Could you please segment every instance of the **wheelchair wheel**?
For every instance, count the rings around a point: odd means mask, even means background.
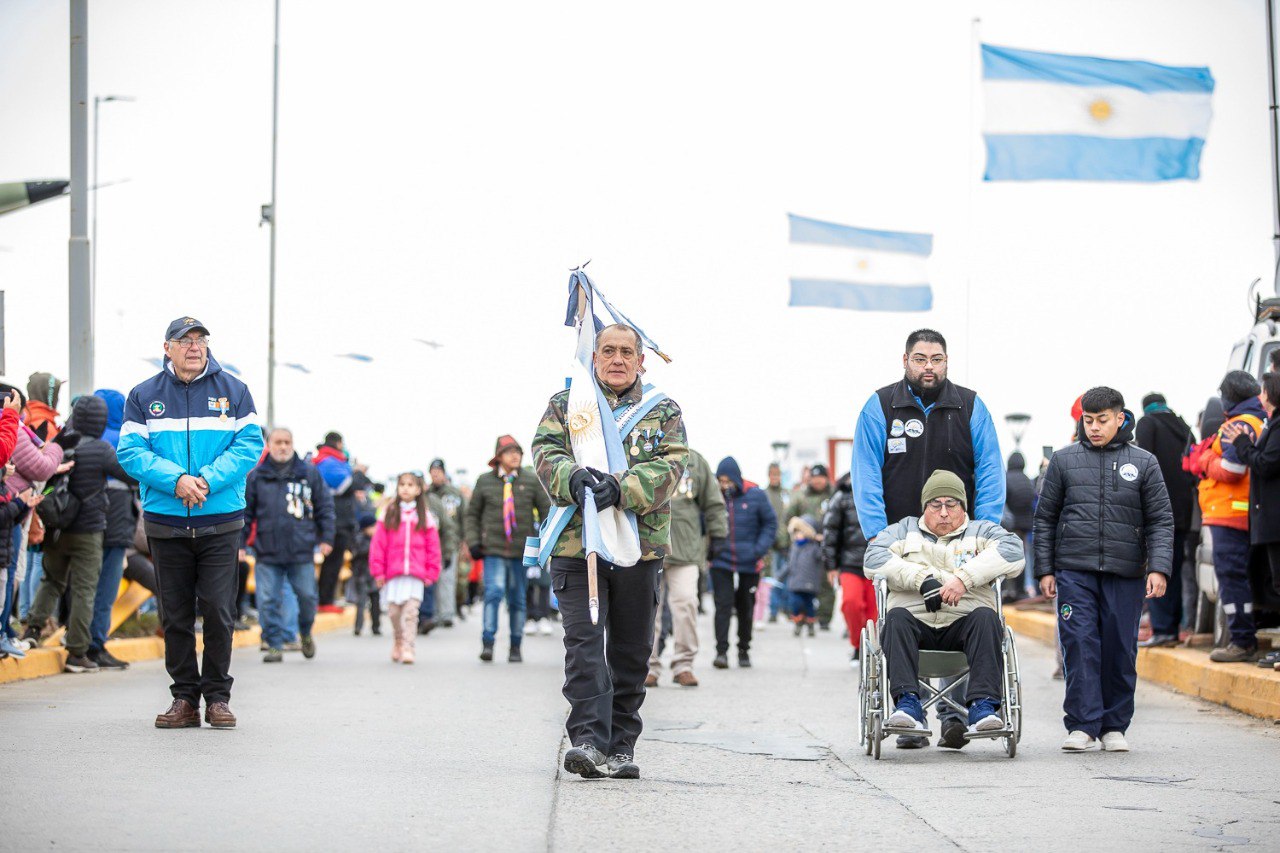
[[[1017,734],[1012,734],[1003,738],[1005,745],[1005,750],[1009,758],[1013,759],[1016,755],[1018,739]]]
[[[859,686],[858,690],[859,698],[858,717],[859,745],[867,749],[867,753],[870,753],[869,743],[868,716],[870,710],[867,653],[867,633],[865,625],[861,632],[858,649],[859,659]]]
[[[1014,733],[1015,743],[1020,741],[1022,730],[1022,717],[1020,671],[1020,664],[1015,640],[1012,631],[1006,629],[1006,676],[1008,699],[1008,718]]]
[[[881,746],[884,736],[882,729],[882,714],[878,711],[874,711],[872,717],[872,744],[871,749],[874,760],[879,760],[881,757]]]

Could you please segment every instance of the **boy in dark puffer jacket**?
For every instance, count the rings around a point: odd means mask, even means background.
[[[1156,456],[1133,445],[1134,416],[1124,409],[1123,397],[1113,389],[1099,386],[1084,393],[1077,442],[1053,454],[1047,469],[1035,518],[1036,573],[1044,596],[1057,599],[1059,632],[1063,650],[1066,678],[1064,751],[1083,751],[1095,747],[1100,736],[1105,751],[1128,752],[1124,734],[1132,720],[1136,682],[1137,633],[1144,598],[1157,598],[1165,593],[1173,545],[1173,514],[1163,477]]]

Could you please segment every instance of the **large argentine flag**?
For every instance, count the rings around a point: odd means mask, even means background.
[[[1208,67],[1174,67],[1150,63],[1028,51],[983,44],[982,49],[985,106],[984,131],[987,153],[986,180],[1034,180],[1157,181],[1199,178],[1199,160],[1210,123],[1214,82]]]
[[[929,311],[932,306],[932,294],[924,261],[931,253],[933,235],[864,229],[788,214],[793,258],[789,306],[820,307],[867,311]]]

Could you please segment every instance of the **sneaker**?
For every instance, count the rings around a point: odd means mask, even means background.
[[[771,624],[777,623],[778,619],[778,614],[775,613],[770,615],[768,618],[768,622]]]
[[[1215,649],[1210,655],[1210,660],[1214,662],[1223,662],[1236,663],[1253,662],[1257,660],[1259,656],[1258,648],[1246,649],[1239,646],[1233,642],[1224,648]]]
[[[482,651],[480,655],[480,660],[486,662],[491,662],[493,659],[493,643],[483,644]]]
[[[301,651],[302,647],[300,642],[295,640],[283,644],[282,649],[285,652],[297,652]]]
[[[420,622],[417,629],[418,635],[425,636],[429,634],[436,626],[434,619],[427,619]]]
[[[269,648],[263,658],[263,663],[279,663],[283,661],[283,649]]]
[[[1153,634],[1151,637],[1138,643],[1139,648],[1153,648],[1170,646],[1174,646],[1179,643],[1179,639],[1177,635],[1169,634]]]
[[[1122,732],[1116,731],[1102,733],[1101,742],[1102,750],[1110,752],[1129,752],[1130,749]]]
[[[885,727],[905,729],[911,729],[924,732],[928,731],[924,721],[924,713],[916,693],[904,693],[897,701],[894,712],[885,720]]]
[[[117,658],[105,649],[96,652],[92,658],[101,669],[125,670],[129,668],[130,664]]]
[[[794,627],[793,636],[798,637],[802,636],[803,624],[797,621]]]
[[[521,647],[517,646],[512,646],[509,651],[508,658],[508,663],[522,663],[523,661]]]
[[[0,638],[0,652],[2,652],[7,656],[12,656],[16,658],[21,658],[25,657],[25,648],[20,644],[11,638],[5,636]]]
[[[656,673],[650,672],[647,676],[645,682],[645,687],[650,688],[657,687],[660,679]]]
[[[762,620],[758,620],[753,623],[753,630],[761,632],[765,631],[766,627],[766,623]]]
[[[856,648],[852,650],[849,661],[849,666],[852,668],[857,668],[860,664],[860,651]]]
[[[748,652],[744,651],[740,651],[738,655],[738,666],[741,668],[751,668],[752,664]]]
[[[312,636],[309,634],[301,637],[301,650],[304,658],[311,659],[315,657],[316,651],[316,645]]]
[[[19,640],[29,644],[28,648],[32,649],[39,646],[41,637],[41,632],[38,626],[31,624],[25,629]]]
[[[259,651],[264,652],[269,651],[270,647],[266,641],[262,640],[259,646]]]
[[[819,625],[819,629],[824,632],[829,632],[831,629],[829,623],[824,623]]]
[[[998,713],[998,703],[986,698],[975,700],[969,707],[968,720],[968,731],[972,733],[986,732],[1004,729],[1004,722]]]
[[[963,749],[969,741],[965,738],[966,727],[963,721],[954,717],[949,717],[941,721],[941,734],[939,742],[940,747],[955,749]]]
[[[713,661],[713,667],[719,669],[728,669],[729,665],[727,655],[728,654],[722,653],[716,656]]]
[[[608,774],[609,769],[607,760],[595,747],[589,744],[584,744],[567,750],[564,757],[563,767],[567,772],[574,773],[586,779],[605,778]]]
[[[1280,663],[1280,651],[1273,651],[1258,660],[1258,666],[1264,668],[1271,668],[1278,663]]]
[[[612,756],[606,761],[610,777],[617,779],[640,779],[640,772],[638,766],[631,755],[619,753]]]
[[[75,655],[73,654],[68,656],[64,666],[65,672],[76,673],[84,673],[99,672],[99,666],[85,655]]]
[[[1079,752],[1088,751],[1094,749],[1098,744],[1098,740],[1082,731],[1077,730],[1070,733],[1063,742],[1061,747],[1062,751]]]
[[[929,744],[929,738],[925,736],[907,735],[901,735],[896,738],[895,746],[899,749],[918,749],[927,747]]]
[[[674,674],[673,682],[678,685],[684,687],[697,687],[699,683],[690,669]]]
[[[243,617],[240,617],[235,620],[233,624],[233,631],[238,632],[250,630],[251,626]]]
[[[537,630],[539,635],[544,636],[551,636],[553,632],[550,620],[546,618],[543,618],[537,621]]]
[[[815,628],[813,623],[807,623],[807,637],[815,637]],[[822,630],[829,630],[829,628],[825,628]]]

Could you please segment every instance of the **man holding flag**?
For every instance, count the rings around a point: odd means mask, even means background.
[[[688,452],[679,405],[641,382],[645,344],[657,349],[598,293],[584,273],[575,273],[570,285],[570,323],[575,313],[579,330],[577,360],[569,389],[553,395],[531,446],[538,476],[555,505],[543,525],[540,537],[529,541],[526,562],[550,562],[553,588],[559,601],[564,631],[566,677],[563,692],[571,707],[566,726],[573,746],[565,755],[564,768],[585,778],[639,778],[633,748],[642,728],[639,711],[644,699],[659,577],[670,541],[670,502],[682,476]],[[619,323],[597,330],[592,304],[599,298]]]

